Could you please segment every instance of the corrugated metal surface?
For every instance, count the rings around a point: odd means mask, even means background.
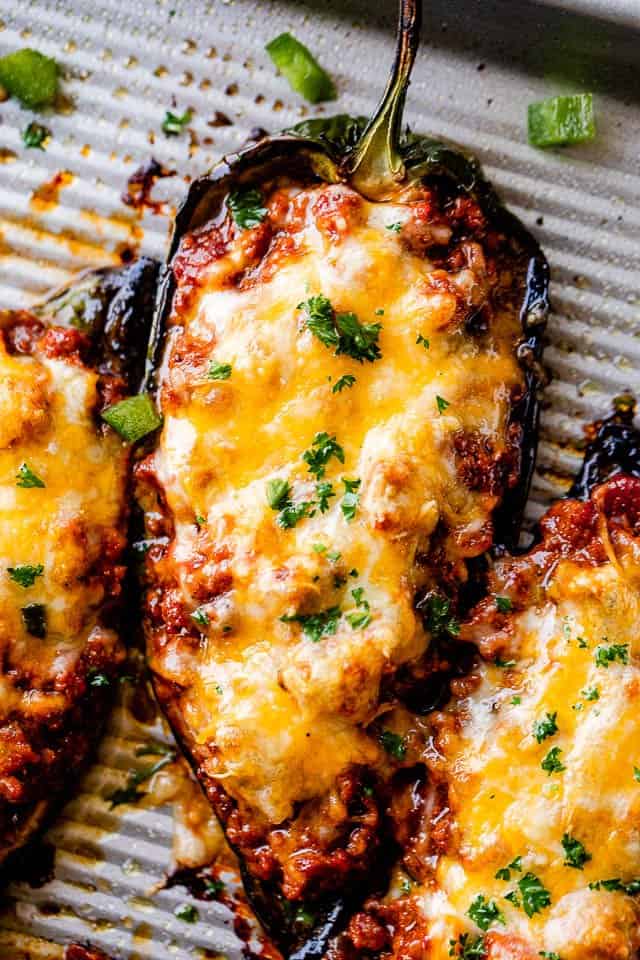
[[[337,79],[341,99],[326,110],[368,112],[377,99],[392,52],[393,4],[381,3],[374,15],[366,1],[296,4],[247,0],[134,0],[30,0],[0,13],[0,52],[31,44],[65,64],[67,107],[43,119],[54,133],[46,152],[24,150],[19,133],[32,117],[11,101],[0,108],[0,304],[23,305],[82,266],[116,260],[123,247],[163,255],[170,210],[185,188],[184,177],[202,173],[220,154],[240,145],[255,125],[274,130],[312,113],[275,73],[262,48],[266,40],[289,28],[308,44]],[[457,5],[435,0],[426,11],[425,41],[416,66],[406,114],[415,129],[449,137],[476,151],[504,197],[541,239],[553,267],[555,308],[546,360],[552,374],[531,511],[534,517],[578,460],[569,445],[579,440],[584,423],[607,410],[611,396],[628,386],[640,391],[640,121],[633,5],[620,3],[627,27],[592,20],[578,12],[588,0],[568,11],[524,2],[469,2]],[[149,895],[168,866],[172,824],[169,810],[129,809],[117,820],[100,798],[131,764],[136,746],[150,734],[120,711],[114,719],[97,764],[51,834],[58,845],[55,881],[40,890],[12,887],[0,925],[0,960],[22,956],[57,959],[62,952],[44,942],[81,936],[118,957],[184,958],[232,951],[231,915],[218,905],[199,906],[201,923],[183,924],[171,912],[186,897],[177,889]],[[525,114],[528,101],[569,89],[596,89],[599,132],[596,144],[540,153],[525,144]],[[181,174],[158,182],[153,196],[168,200],[166,215],[146,214],[143,220],[121,200],[129,174],[152,157]],[[170,140],[160,132],[165,109],[195,112],[188,132]],[[62,188],[41,189],[63,170]],[[216,126],[216,110],[228,116],[233,125]],[[86,855],[99,850],[97,862]]]

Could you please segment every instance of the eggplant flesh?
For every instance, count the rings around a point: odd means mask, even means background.
[[[15,876],[25,844],[32,840],[66,797],[96,745],[109,708],[124,648],[119,636],[122,609],[123,555],[127,533],[129,450],[102,422],[98,412],[111,399],[135,392],[140,384],[160,264],[146,258],[128,266],[86,272],[70,285],[29,310],[0,312],[0,360],[5,392],[0,389],[2,482],[14,505],[0,512],[0,544],[2,575],[0,590],[2,668],[0,713],[0,865],[4,877]]]
[[[400,112],[419,29],[417,8],[406,0],[402,4],[397,60],[388,89],[373,122],[346,116],[308,121],[229,157],[207,175],[194,182],[176,216],[167,269],[161,283],[144,385],[155,394],[165,418],[165,428],[137,472],[137,496],[147,523],[145,538],[156,544],[145,557],[146,628],[148,652],[159,702],[240,858],[247,891],[260,919],[285,955],[321,957],[332,932],[344,925],[359,902],[373,889],[383,889],[397,848],[386,824],[384,811],[395,767],[380,774],[365,764],[356,765],[359,784],[352,802],[353,817],[360,822],[370,809],[362,798],[374,796],[377,853],[368,857],[366,870],[321,883],[300,899],[285,895],[281,876],[264,874],[258,851],[278,841],[263,839],[279,823],[241,802],[225,780],[207,772],[215,766],[216,736],[207,737],[187,719],[187,680],[175,663],[192,655],[178,652],[176,623],[194,651],[213,647],[209,629],[217,621],[218,586],[199,582],[192,589],[193,570],[170,574],[184,517],[175,515],[176,488],[166,481],[174,466],[162,460],[173,441],[172,399],[187,389],[191,373],[206,381],[208,364],[225,362],[213,337],[196,333],[185,347],[196,322],[176,307],[180,297],[185,250],[203,251],[234,230],[227,203],[234,194],[257,190],[265,203],[276,190],[354,192],[364,205],[376,203],[392,215],[398,204],[420,203],[428,194],[442,210],[473,208],[484,221],[489,248],[496,239],[512,279],[502,291],[502,307],[515,322],[509,347],[519,379],[509,396],[507,416],[501,427],[511,460],[490,492],[489,534],[477,553],[490,546],[511,546],[516,542],[535,457],[543,335],[548,309],[549,270],[538,244],[519,221],[504,208],[483,176],[478,162],[450,143],[411,134],[400,136]],[[471,568],[466,557],[454,573],[449,561],[447,533],[439,530],[443,577],[430,575],[413,598],[420,611],[429,607],[432,595],[455,611],[460,586]],[[484,309],[468,309],[460,335],[481,346],[491,334]],[[394,668],[389,664],[378,696],[398,700],[402,692],[394,686]],[[308,803],[300,802],[282,825],[282,832],[311,816]],[[199,535],[206,544],[207,520],[195,499],[189,503]],[[200,268],[191,264],[194,287],[206,288],[212,259]],[[452,250],[446,243],[430,252],[445,273]],[[469,225],[453,233],[452,247],[474,239]],[[263,837],[248,859],[243,838],[254,834]],[[428,676],[433,665],[424,651],[416,653],[423,675]],[[170,670],[161,659],[175,641],[176,660]],[[231,402],[222,385],[210,404]],[[172,366],[178,354],[182,381],[173,380]],[[476,451],[469,448],[460,454],[470,463]],[[382,149],[387,152],[382,163],[372,162]],[[437,566],[434,552],[422,564]],[[385,733],[374,724],[373,741]],[[227,383],[232,394],[236,366]],[[194,443],[204,441],[195,427]],[[242,282],[252,283],[250,269]],[[424,620],[427,636],[433,625]]]
[[[640,433],[633,423],[635,402],[627,396],[612,414],[593,426],[581,468],[568,495],[552,505],[540,521],[533,545],[523,552],[497,555],[485,586],[485,596],[461,623],[460,638],[476,649],[470,683],[441,706],[431,725],[427,716],[423,734],[429,757],[407,785],[423,806],[396,805],[395,830],[405,837],[394,867],[392,888],[371,899],[345,930],[332,938],[327,955],[333,960],[381,957],[398,960],[422,950],[435,958],[463,957],[466,943],[486,952],[490,942],[502,951],[532,954],[542,946],[554,954],[590,951],[595,926],[598,945],[615,936],[619,949],[637,951],[637,883],[602,879],[617,871],[622,878],[636,878],[640,869],[635,845],[615,841],[634,829],[636,818],[633,794],[622,800],[623,786],[634,761],[638,735],[635,684],[640,603],[638,599],[638,544],[640,492]],[[473,903],[500,906],[501,920],[486,938],[469,928],[467,908]],[[519,905],[524,875],[543,890],[534,925],[507,901]],[[564,873],[553,873],[552,859],[546,853],[557,842],[565,848]],[[448,812],[446,842],[430,843],[443,810]],[[434,909],[430,897],[448,908]],[[503,608],[498,610],[494,597],[503,598]],[[532,746],[524,738],[533,729]],[[577,859],[567,852],[574,843]]]

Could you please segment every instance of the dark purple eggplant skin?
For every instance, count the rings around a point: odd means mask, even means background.
[[[29,310],[45,327],[51,325],[80,327],[91,342],[89,365],[101,373],[123,378],[131,394],[137,391],[143,373],[149,332],[155,302],[160,264],[148,258],[142,258],[129,265],[88,271],[78,276],[76,280]],[[32,859],[39,856],[38,838],[70,795],[76,781],[71,777],[67,792],[42,798],[38,803],[16,809],[13,820],[15,832],[15,848],[0,865],[0,885],[32,872]],[[75,706],[73,723],[80,723],[84,732],[89,732],[90,750],[83,758],[84,766],[88,764],[97,745],[112,704],[114,684],[107,687],[95,687]],[[120,605],[104,614],[114,618],[114,626],[119,626],[124,612]],[[66,728],[51,732],[51,745],[55,750],[57,738],[66,736]],[[11,312],[4,316],[11,322]]]
[[[567,496],[587,501],[592,490],[599,484],[620,473],[640,478],[640,431],[633,426],[635,404],[632,397],[626,397],[617,404],[613,413],[595,426],[595,436],[587,446],[581,468]]]

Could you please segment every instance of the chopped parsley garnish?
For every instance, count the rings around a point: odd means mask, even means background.
[[[174,910],[174,915],[180,920],[187,923],[196,923],[199,919],[199,913],[194,905],[185,903],[177,906]]]
[[[206,518],[203,516],[198,514],[194,518],[195,524],[196,524],[198,528],[202,528],[206,523]]]
[[[89,686],[98,688],[111,686],[109,677],[105,674],[96,670],[92,670],[87,673],[87,682]]]
[[[9,567],[8,572],[10,579],[19,585],[24,588],[28,588],[34,585],[36,579],[44,574],[44,566],[41,564],[34,565],[28,564],[24,564],[14,567]]]
[[[359,491],[361,479],[350,480],[343,477],[342,481],[345,488],[345,492],[340,503],[342,514],[347,522],[352,522],[355,517],[357,508],[359,503]]]
[[[225,886],[224,882],[218,879],[210,878],[205,879],[205,892],[208,897],[216,897],[225,890]]]
[[[280,478],[275,478],[267,481],[266,490],[268,504],[274,510],[281,510],[289,499],[290,489],[290,485],[287,480]]]
[[[639,767],[634,765],[633,768],[633,778],[638,782],[640,782],[640,769]]]
[[[540,880],[535,874],[528,872],[518,881],[518,885],[522,899],[522,906],[527,916],[531,917],[550,905],[551,901],[551,897],[549,892],[543,885]]]
[[[452,614],[451,610],[452,604],[450,599],[436,593],[431,593],[420,606],[427,628],[435,639],[440,639],[449,636],[457,637],[460,632],[460,624]]]
[[[564,865],[582,870],[585,864],[591,860],[592,856],[586,850],[582,843],[574,837],[567,833],[564,833],[561,841],[565,856]]]
[[[394,222],[394,223],[386,225],[386,230],[397,233],[402,229],[402,222]]]
[[[474,899],[467,912],[468,915],[481,930],[486,931],[492,923],[505,923],[504,917],[495,901],[485,899],[484,895],[478,894]]]
[[[309,471],[319,480],[325,475],[325,468],[331,458],[335,457],[340,463],[344,464],[344,451],[341,445],[337,443],[335,435],[331,436],[325,432],[321,432],[316,434],[313,440],[311,449],[305,451],[302,458],[307,463]]]
[[[599,692],[598,687],[591,687],[589,688],[585,688],[582,692],[584,699],[588,701],[597,701],[599,698]]]
[[[623,883],[618,877],[600,881],[593,881],[588,884],[589,888],[593,890],[603,889],[609,891],[617,891],[626,893],[632,897],[640,893],[640,879],[633,880],[627,883]]]
[[[505,660],[499,657],[496,657],[493,662],[496,667],[504,668],[506,669],[514,667],[516,663],[515,659]]]
[[[166,136],[177,136],[181,134],[192,118],[192,110],[186,110],[183,114],[179,115],[167,110],[162,123],[162,130]]]
[[[510,701],[512,705],[520,705],[521,703],[521,696],[519,695],[514,695],[511,699],[511,701]]]
[[[105,798],[110,802],[112,809],[118,805],[134,803],[146,794],[136,789],[143,783],[147,781],[166,766],[175,761],[177,755],[170,748],[168,752],[158,750],[154,752],[164,752],[163,756],[153,764],[130,772],[125,787],[117,789]]]
[[[353,629],[364,628],[370,624],[372,617],[370,611],[370,607],[369,603],[364,596],[364,588],[360,587],[352,589],[351,594],[359,610],[358,611],[346,614],[346,618]]]
[[[30,469],[26,462],[25,462],[20,465],[18,473],[16,476],[16,486],[22,488],[44,488],[45,484],[39,476]]]
[[[439,414],[441,414],[450,406],[450,402],[438,395],[436,395],[436,403]]]
[[[46,149],[43,145],[51,135],[50,129],[32,120],[22,132],[21,137],[26,148],[36,148],[42,150]]]
[[[341,615],[341,610],[337,605],[313,614],[306,614],[284,615],[280,617],[281,622],[288,623],[297,623],[301,625],[303,635],[313,642],[319,642],[323,637],[335,634]]]
[[[206,377],[211,380],[225,380],[229,379],[232,373],[232,365],[227,363],[220,363],[212,361],[210,364],[209,369]]]
[[[430,342],[428,338],[424,337],[420,332],[416,340],[416,345],[423,345],[425,350],[429,350],[430,346]]]
[[[191,619],[199,626],[205,628],[209,626],[210,622],[209,617],[205,608],[203,607],[199,607],[191,613]]]
[[[412,883],[410,879],[406,877],[401,879],[400,887],[401,893],[406,896],[410,895],[412,890]]]
[[[331,482],[325,481],[317,483],[316,487],[316,494],[318,498],[318,508],[321,513],[325,513],[329,508],[329,499],[336,496],[336,495]]]
[[[595,662],[597,666],[606,668],[608,669],[610,663],[617,661],[626,665],[629,661],[629,657],[628,644],[613,644],[609,645],[602,645],[598,646],[595,652]]]
[[[378,339],[382,327],[380,323],[362,324],[353,312],[336,313],[329,299],[320,293],[297,305],[299,309],[304,309],[307,315],[306,326],[324,345],[330,348],[335,347],[335,355],[343,354],[351,357],[361,363],[365,361],[373,362],[381,357]]]
[[[558,732],[558,727],[556,722],[557,712],[551,713],[546,713],[545,717],[541,720],[535,721],[533,728],[533,734],[539,744],[547,738]]]
[[[495,595],[497,596],[494,597],[497,610],[501,613],[507,613],[511,611],[512,607],[512,600],[508,597]]]
[[[577,639],[578,647],[582,649],[588,649],[588,645],[584,638],[582,637],[578,637]]]
[[[557,952],[553,951],[539,951],[539,955],[547,960],[561,960],[560,956]]]
[[[544,758],[541,763],[541,768],[548,774],[563,772],[566,768],[560,759],[561,749],[557,747],[552,747]]]
[[[498,870],[495,874],[495,878],[506,881],[510,881],[512,872],[521,872],[522,868],[521,865],[522,857],[518,856],[505,867]]]
[[[267,209],[262,206],[263,200],[261,192],[255,188],[245,190],[233,191],[227,196],[226,204],[232,215],[234,222],[242,229],[248,229],[256,227],[263,221],[267,214]]]
[[[281,509],[276,520],[278,526],[284,529],[290,529],[294,527],[302,520],[313,515],[313,503],[309,501],[304,501],[296,504],[289,502]]]
[[[483,936],[473,937],[468,933],[461,933],[457,940],[449,940],[449,956],[462,960],[483,960],[487,955],[487,951],[484,938]]]
[[[407,749],[404,737],[389,730],[383,730],[379,736],[379,740],[384,750],[396,759],[401,760],[405,758]]]
[[[332,389],[332,393],[336,394],[342,392],[343,389],[352,387],[356,381],[356,377],[352,375],[346,374],[341,376],[337,382],[333,385]]]
[[[341,553],[337,551],[329,551],[326,555],[330,561],[335,563],[341,559]]]

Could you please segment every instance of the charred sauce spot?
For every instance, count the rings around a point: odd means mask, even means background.
[[[165,212],[165,201],[154,201],[151,197],[151,192],[158,179],[175,176],[176,171],[167,168],[152,157],[148,162],[137,168],[127,181],[127,189],[121,196],[122,202],[138,211],[148,209],[157,214]]]

